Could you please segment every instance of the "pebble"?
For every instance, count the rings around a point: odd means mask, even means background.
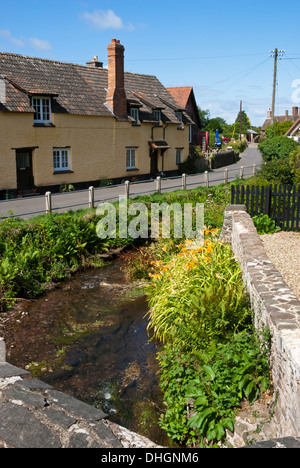
[[[264,234],[260,236],[262,240],[267,255],[277,269],[281,274],[284,280],[300,301],[300,232],[293,232],[281,231],[273,234]]]

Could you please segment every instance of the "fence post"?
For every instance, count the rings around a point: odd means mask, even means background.
[[[161,178],[159,175],[156,179],[156,189],[157,193],[161,193]]]
[[[186,190],[186,174],[182,174],[182,189],[185,190]]]
[[[254,164],[253,167],[253,177],[257,176],[256,175],[256,164]]]
[[[205,182],[207,189],[209,186],[209,180],[208,171],[205,171],[204,175],[205,177]]]
[[[130,187],[130,183],[127,179],[125,182],[125,198],[128,199],[129,199]]]
[[[244,168],[245,167],[241,166],[240,171],[240,179],[243,179],[244,177]]]
[[[94,208],[94,187],[92,186],[90,187],[89,188],[89,208]]]
[[[46,206],[46,212],[47,214],[52,212],[52,199],[51,192],[46,192],[45,196]]]
[[[227,167],[224,171],[224,183],[227,184],[228,182],[228,169]]]

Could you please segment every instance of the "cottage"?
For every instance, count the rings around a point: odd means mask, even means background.
[[[172,87],[167,89],[169,92],[182,108],[186,110],[187,113],[191,118],[194,123],[190,127],[190,137],[189,135],[190,146],[195,146],[199,145],[199,132],[201,125],[198,108],[196,101],[194,92],[193,87]]]
[[[178,166],[189,154],[190,127],[195,124],[184,108],[172,96],[155,76],[124,72],[124,47],[115,38],[108,46],[108,69],[96,57],[84,66],[0,52],[0,192],[38,186],[40,192],[57,189],[62,183],[72,184],[77,188],[84,188],[91,184],[97,185],[103,179],[121,180],[125,178],[150,178],[162,173],[173,174],[177,172]]]
[[[300,117],[290,128],[286,133],[285,136],[290,137],[288,138],[293,138],[295,141],[300,142]]]
[[[292,108],[292,112],[290,115],[288,110],[285,111],[285,115],[278,116],[274,116],[274,121],[280,122],[281,123],[287,121],[294,123],[299,119],[299,108],[295,106],[295,107]],[[270,109],[269,109],[267,113],[267,118],[264,122],[261,128],[261,134],[264,135],[265,133],[266,128],[272,123],[271,115],[272,113]]]

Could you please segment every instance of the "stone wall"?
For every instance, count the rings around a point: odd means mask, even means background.
[[[226,208],[223,229],[221,235],[222,239],[231,243],[235,256],[239,259],[243,273],[243,277],[249,293],[255,317],[255,326],[260,329],[264,326],[268,327],[271,333],[272,339],[271,368],[274,388],[275,412],[274,418],[277,424],[277,438],[290,436],[295,437],[300,436],[300,302],[284,281],[281,275],[267,256],[262,242],[249,215],[243,205],[231,205]]]

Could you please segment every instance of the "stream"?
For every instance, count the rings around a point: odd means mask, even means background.
[[[172,444],[165,433],[159,427],[157,423],[163,407],[157,376],[158,368],[156,357],[158,346],[148,338],[146,313],[148,308],[142,285],[131,285],[127,283],[124,261],[118,259],[98,269],[93,268],[82,271],[36,300],[19,302],[14,310],[13,317],[9,316],[4,323],[8,362],[19,367],[28,369],[33,375],[63,392],[101,409],[107,413],[110,420],[148,438],[158,444],[171,447]]]

